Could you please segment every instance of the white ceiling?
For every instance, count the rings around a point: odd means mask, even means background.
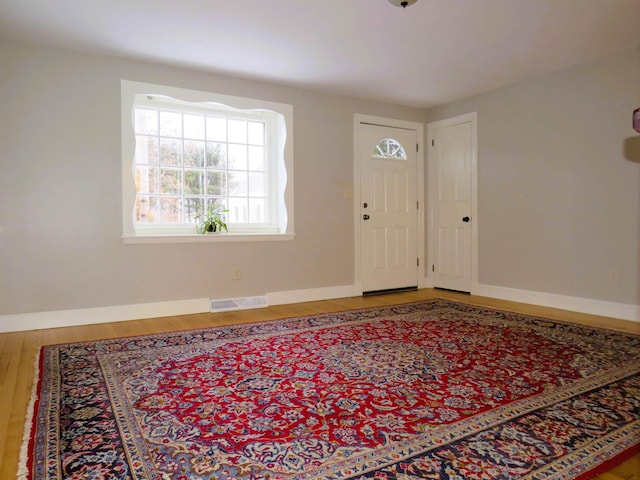
[[[640,0],[421,0],[405,9],[393,6],[385,0],[0,0],[0,38],[164,63],[305,88],[413,106],[430,107],[622,51],[640,47]]]

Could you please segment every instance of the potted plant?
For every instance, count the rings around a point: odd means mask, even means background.
[[[228,210],[220,208],[213,208],[209,207],[206,211],[199,213],[195,218],[200,220],[200,222],[196,227],[196,231],[200,234],[219,232],[223,230],[228,232],[228,228],[223,218],[222,214],[228,212]]]

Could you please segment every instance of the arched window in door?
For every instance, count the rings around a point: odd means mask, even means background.
[[[391,138],[386,138],[379,141],[377,145],[374,148],[373,152],[372,157],[377,158],[386,159],[407,160],[406,152],[405,151],[399,142]]]

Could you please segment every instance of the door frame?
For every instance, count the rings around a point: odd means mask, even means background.
[[[354,140],[353,149],[353,188],[354,250],[355,254],[354,265],[354,283],[357,291],[362,292],[361,241],[361,225],[360,220],[361,210],[360,206],[361,198],[361,177],[360,160],[357,155],[359,138],[359,125],[363,123],[393,128],[397,128],[415,131],[418,148],[416,155],[417,182],[416,187],[416,194],[419,204],[417,211],[417,252],[419,265],[418,270],[418,288],[425,288],[427,284],[425,272],[426,265],[425,246],[425,219],[424,162],[424,127],[422,123],[361,114],[354,114],[353,135]]]
[[[427,162],[428,196],[427,201],[429,206],[427,213],[428,237],[428,264],[427,273],[429,286],[434,287],[432,266],[435,262],[434,242],[436,233],[434,224],[435,214],[435,207],[438,196],[438,183],[435,177],[435,163],[433,159],[433,141],[435,129],[467,122],[471,122],[471,224],[471,295],[477,291],[478,283],[478,228],[479,224],[478,207],[478,116],[477,111],[438,121],[427,123],[427,137],[428,147]]]

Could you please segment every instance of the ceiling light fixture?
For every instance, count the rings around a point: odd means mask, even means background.
[[[410,5],[414,4],[417,0],[389,0],[389,2],[396,6],[402,7],[405,8]]]

